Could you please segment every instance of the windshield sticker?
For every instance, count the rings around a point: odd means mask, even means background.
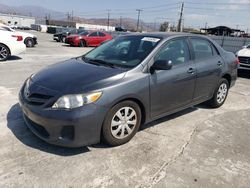
[[[155,43],[159,41],[161,39],[157,38],[149,37],[145,37],[140,40],[144,41],[153,42]]]

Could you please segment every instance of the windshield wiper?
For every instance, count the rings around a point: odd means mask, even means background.
[[[95,64],[97,64],[110,67],[112,68],[116,68],[115,64],[109,62],[99,59],[90,59],[84,58],[89,62]]]

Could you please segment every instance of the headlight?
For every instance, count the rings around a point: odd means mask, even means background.
[[[95,92],[97,93],[83,94],[67,95],[60,97],[52,107],[52,108],[57,109],[71,109],[83,106],[83,105],[95,102],[101,97],[102,93],[103,92]]]

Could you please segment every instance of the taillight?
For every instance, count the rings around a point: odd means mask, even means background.
[[[238,65],[240,64],[239,58],[237,57],[236,56],[235,64]]]
[[[13,35],[11,36],[17,39],[17,41],[22,41],[23,39],[23,37],[18,35]]]

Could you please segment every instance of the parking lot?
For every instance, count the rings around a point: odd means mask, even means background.
[[[227,101],[220,109],[210,109],[203,105],[199,105],[142,126],[141,131],[127,144],[112,148],[102,144],[74,149],[53,146],[42,141],[32,134],[25,125],[18,102],[18,92],[25,79],[33,73],[51,64],[84,54],[92,48],[85,48],[69,47],[61,43],[53,42],[52,35],[45,33],[36,33],[39,44],[34,48],[30,48],[19,57],[13,57],[8,61],[0,63],[0,183],[0,187],[134,187],[249,187],[250,181],[250,83],[250,72],[241,72],[236,84],[230,91]]]

